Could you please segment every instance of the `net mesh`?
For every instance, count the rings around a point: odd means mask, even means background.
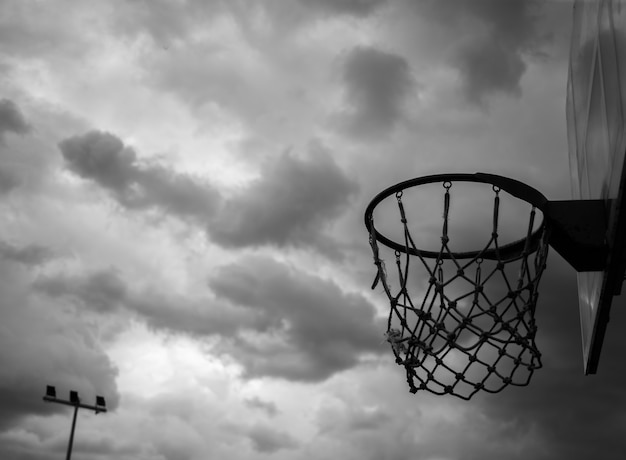
[[[370,240],[377,272],[372,289],[380,282],[390,302],[386,336],[398,364],[404,366],[410,391],[426,390],[439,395],[450,394],[469,400],[478,390],[495,393],[510,385],[527,386],[534,371],[541,367],[541,355],[535,344],[536,325],[534,316],[538,295],[538,285],[546,263],[548,248],[546,227],[542,225],[542,236],[538,245],[530,244],[537,212],[533,206],[530,212],[524,250],[520,254],[505,260],[501,257],[498,232],[500,200],[500,189],[494,186],[492,235],[484,248],[469,258],[461,258],[450,249],[450,238],[448,232],[452,183],[448,181],[442,183],[445,191],[441,247],[436,258],[428,258],[415,245],[402,200],[402,191],[395,193],[404,235],[404,251],[395,250],[395,275],[389,277],[380,253],[372,218]],[[415,271],[423,273],[428,280],[417,288],[408,281]]]

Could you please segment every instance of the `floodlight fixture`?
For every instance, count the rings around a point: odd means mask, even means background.
[[[97,395],[96,398],[96,406],[99,408],[105,408],[106,406],[106,402],[104,397],[99,395]]]
[[[53,402],[74,407],[74,411],[69,441],[67,451],[66,460],[70,460],[71,456],[78,409],[86,409],[94,411],[97,414],[101,412],[107,412],[105,398],[100,395],[96,395],[96,404],[93,405],[81,403],[79,396],[77,391],[71,390],[69,394],[69,400],[57,398],[56,394],[56,390],[54,386],[48,385],[46,387],[46,393],[42,400],[49,402]]]
[[[56,390],[54,386],[48,385],[46,387],[46,396],[50,398],[56,398]]]

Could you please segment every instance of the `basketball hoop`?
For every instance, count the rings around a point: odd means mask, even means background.
[[[535,343],[535,308],[537,303],[539,283],[545,267],[548,253],[549,229],[546,223],[546,212],[549,202],[540,192],[520,182],[499,176],[478,173],[474,174],[445,174],[422,177],[400,183],[385,190],[375,197],[366,209],[365,221],[377,270],[373,288],[380,283],[390,302],[386,336],[398,364],[404,366],[410,391],[426,390],[437,395],[450,394],[468,400],[478,391],[497,393],[509,385],[524,386],[530,382],[533,372],[541,367],[541,355]],[[450,206],[455,185],[461,182],[474,182],[489,185],[493,194],[493,218],[490,237],[482,249],[455,253],[449,233]],[[443,218],[440,248],[435,251],[418,248],[407,217],[403,195],[407,189],[434,183],[442,183]],[[499,237],[501,191],[530,204],[525,237],[507,244],[500,244]],[[381,233],[375,227],[374,210],[384,199],[395,196],[403,238],[396,242]],[[395,275],[388,276],[378,243],[394,250]],[[408,282],[419,268],[425,275],[425,284],[417,288]],[[541,222],[537,222],[536,210],[543,214]]]

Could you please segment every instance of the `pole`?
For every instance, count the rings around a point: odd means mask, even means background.
[[[73,444],[74,434],[76,423],[77,415],[79,407],[77,404],[75,407],[72,424],[70,436],[68,446],[66,458],[66,460],[70,460],[71,456],[72,448]]]
[[[54,386],[47,385],[46,394],[42,399],[46,402],[51,402],[74,407],[74,411],[70,435],[66,456],[66,460],[70,460],[73,446],[73,443],[78,411],[80,409],[87,409],[93,411],[97,414],[107,412],[105,399],[101,395],[96,396],[96,404],[93,405],[81,403],[78,393],[74,391],[70,391],[70,399],[68,400],[57,398]]]

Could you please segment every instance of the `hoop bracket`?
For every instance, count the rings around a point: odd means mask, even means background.
[[[549,243],[577,272],[605,270],[608,254],[608,247],[606,243],[606,204],[604,200],[569,200],[567,201],[548,201],[546,209],[546,217],[551,225],[551,231]]]

